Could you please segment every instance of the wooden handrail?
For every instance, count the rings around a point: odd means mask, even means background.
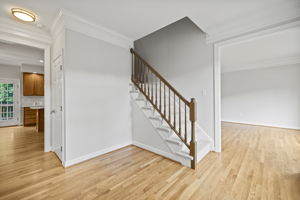
[[[197,144],[195,139],[195,135],[196,111],[196,102],[194,98],[191,99],[191,101],[186,100],[178,91],[137,53],[133,49],[129,49],[132,54],[132,69],[131,80],[140,91],[144,95],[148,102],[150,102],[155,110],[159,113],[164,121],[168,124],[171,129],[180,139],[187,148],[188,148],[193,159],[191,162],[191,167],[195,170],[197,162]],[[188,130],[187,116],[189,116],[190,124],[190,130]],[[189,115],[187,115],[187,109],[189,111]],[[171,100],[173,101],[173,105],[171,105]],[[178,106],[177,103],[177,98],[178,100]],[[184,123],[182,126],[182,122]]]
[[[146,65],[147,65],[147,66],[152,73],[153,73],[166,85],[178,96],[187,104],[189,105],[190,102],[183,97],[168,81],[164,78],[149,64],[139,55],[138,55],[131,47],[130,52],[133,54],[138,58]]]

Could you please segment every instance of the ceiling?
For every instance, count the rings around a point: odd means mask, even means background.
[[[31,10],[38,15],[38,20],[35,25],[39,24],[45,30],[49,29],[60,9],[64,9],[89,21],[101,25],[117,32],[131,39],[136,40],[182,18],[187,16],[204,31],[211,35],[222,32],[223,33],[236,29],[259,28],[293,19],[300,17],[300,0],[208,0],[125,0],[49,0],[1,0],[0,15],[1,18],[11,18],[9,11],[13,7],[19,7]]]
[[[43,63],[39,61],[44,59],[44,54],[43,50],[18,44],[7,42],[1,41],[0,39],[0,64],[8,65],[13,66],[20,66],[23,64],[40,66],[43,67]]]
[[[296,64],[300,63],[300,27],[286,30],[261,37],[237,44],[223,47],[221,51],[221,64],[222,72],[229,72],[234,71],[247,70],[257,68],[263,68],[270,67],[287,65],[292,64]]]

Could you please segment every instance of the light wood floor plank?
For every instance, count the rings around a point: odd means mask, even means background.
[[[195,171],[170,160],[133,146],[126,147],[65,169],[61,165],[57,157],[52,153],[43,153],[43,134],[35,132],[34,128],[28,127],[18,127],[0,128],[0,199],[6,200],[25,199],[67,199],[140,200],[144,199],[153,200],[163,199],[168,200],[220,200],[261,200],[300,200],[300,131],[238,124],[222,123],[222,133],[223,153],[212,152],[203,159]]]

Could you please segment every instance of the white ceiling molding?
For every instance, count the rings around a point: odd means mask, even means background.
[[[133,39],[127,37],[123,35],[105,27],[92,23],[87,20],[76,15],[66,10],[61,10],[58,15],[53,24],[51,27],[51,31],[54,37],[60,33],[60,31],[64,29],[64,28],[72,30],[83,34],[91,37],[99,39],[104,41],[127,49],[131,47],[133,47]]]
[[[263,31],[269,29],[286,24],[290,24],[297,23],[299,26],[300,20],[300,9],[299,2],[296,1],[292,4],[287,4],[283,5],[279,4],[269,5],[265,8],[264,12],[249,13],[245,13],[237,19],[221,23],[223,24],[215,25],[210,27],[206,27],[208,33],[207,40],[208,43],[215,43],[253,33],[259,31]]]
[[[54,20],[50,28],[50,31],[53,39],[57,38],[58,34],[59,36],[61,32],[65,29],[64,22],[63,14],[61,10],[60,10],[58,14]]]
[[[251,70],[266,68],[276,67],[293,65],[298,64],[300,64],[300,56],[289,56],[291,57],[277,58],[272,59],[268,60],[265,60],[257,62],[244,64],[240,66],[230,66],[230,68],[225,66],[222,66],[222,73],[225,73],[238,71]]]
[[[274,27],[263,30],[255,31],[252,33],[247,34],[243,35],[228,39],[223,41],[215,42],[216,45],[224,47],[226,46],[227,47],[238,44],[255,40],[263,37],[270,36],[279,32],[291,29],[296,29],[300,27],[300,20],[296,20],[298,21],[284,23]]]
[[[50,33],[46,31],[30,25],[21,23],[13,20],[7,19],[0,19],[0,33],[4,35],[14,35],[24,39],[25,40],[29,39],[28,40],[49,44],[53,41],[52,40]]]
[[[269,26],[266,26],[262,28],[253,29],[249,28],[242,30],[238,31],[234,31],[234,29],[231,30],[231,32],[221,31],[218,33],[208,34],[206,39],[207,43],[218,43],[225,42],[228,40],[232,40],[232,39],[241,37],[246,38],[243,36],[251,35],[252,38],[255,33],[258,36],[272,33],[291,28],[300,26],[300,17],[297,17],[297,18],[273,25]]]

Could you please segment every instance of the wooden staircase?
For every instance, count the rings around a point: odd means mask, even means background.
[[[194,98],[189,101],[185,98],[166,80],[151,66],[139,55],[132,49],[130,49],[132,56],[132,70],[131,79],[133,87],[130,93],[137,93],[136,101],[141,103],[140,105],[142,109],[152,112],[152,115],[149,115],[149,119],[158,123],[157,130],[167,133],[166,142],[170,143],[170,145],[174,144],[181,145],[176,154],[184,158],[190,162],[189,166],[193,169],[195,169],[197,164],[197,154],[196,127],[196,121],[197,117],[196,110],[196,102]]]

